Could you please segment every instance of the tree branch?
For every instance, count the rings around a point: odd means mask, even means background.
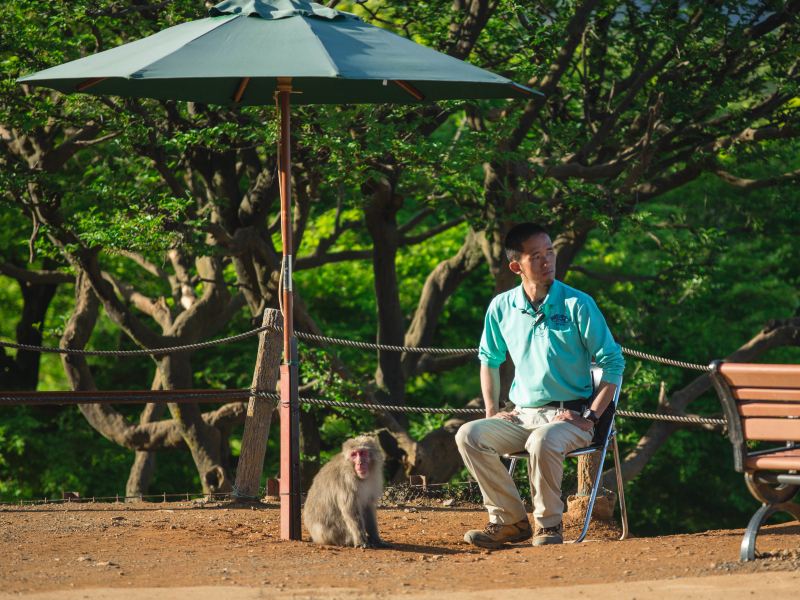
[[[737,177],[722,169],[717,169],[712,172],[726,183],[743,191],[751,191],[800,181],[800,169],[777,176],[756,180]]]
[[[70,274],[58,271],[44,270],[30,270],[18,267],[8,262],[0,262],[0,274],[22,281],[33,284],[49,284],[72,283],[75,281],[75,277]]]
[[[103,272],[103,278],[111,284],[116,292],[127,302],[131,303],[138,310],[152,318],[161,326],[163,330],[167,330],[172,324],[172,315],[168,306],[162,296],[154,300],[139,292],[131,285],[120,280],[110,273]]]
[[[440,316],[447,299],[452,295],[467,276],[482,263],[483,253],[475,233],[470,229],[464,242],[456,255],[439,263],[427,278],[422,290],[414,316],[405,335],[404,345],[420,347],[431,343]],[[408,377],[415,371],[417,366],[422,359],[420,355],[408,353],[402,356],[402,366]]]
[[[598,0],[585,0],[576,7],[575,12],[566,29],[567,38],[562,45],[560,50],[548,73],[541,81],[531,80],[528,84],[545,95],[535,97],[528,102],[512,134],[503,146],[513,150],[519,147],[545,104],[547,96],[554,93],[573,56],[576,49],[581,40],[589,18],[596,5],[598,4]]]
[[[364,250],[352,250],[320,255],[313,255],[296,259],[295,264],[295,270],[299,271],[318,267],[322,265],[354,260],[367,260],[371,258],[373,252],[371,248]]]
[[[165,271],[145,258],[142,254],[127,250],[117,250],[118,254],[129,259],[141,267],[146,271],[151,274],[169,284],[170,282],[170,277]]]
[[[415,245],[427,240],[462,223],[467,219],[464,215],[433,227],[423,233],[412,236],[401,236],[397,246],[408,246]]]
[[[612,283],[628,281],[659,281],[659,276],[633,275],[617,273],[604,273],[593,271],[581,266],[572,265],[569,270],[582,273],[588,277],[600,281]]]
[[[404,234],[411,230],[428,216],[434,213],[434,210],[430,207],[425,207],[410,217],[408,221],[398,227],[398,233]]]

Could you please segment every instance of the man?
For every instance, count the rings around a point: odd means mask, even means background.
[[[494,297],[487,311],[479,352],[481,389],[487,417],[463,425],[457,433],[456,442],[467,468],[479,484],[490,521],[484,530],[471,530],[466,533],[464,541],[480,547],[496,548],[507,542],[525,541],[533,536],[533,545],[558,544],[563,542],[561,486],[565,453],[591,444],[594,425],[613,399],[616,388],[621,384],[624,362],[619,345],[615,342],[597,305],[590,296],[555,280],[555,253],[550,237],[544,229],[532,223],[524,223],[511,228],[504,242],[510,270],[521,278],[521,286]],[[526,449],[530,454],[529,471],[536,531],[533,535],[524,506],[513,480],[500,460],[501,455]],[[506,358],[508,352],[517,370],[508,396],[517,408],[512,412],[499,412],[500,377],[499,368]],[[593,397],[590,365],[593,359],[603,369],[602,380]]]

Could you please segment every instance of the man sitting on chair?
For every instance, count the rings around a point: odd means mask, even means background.
[[[479,485],[489,514],[489,523],[484,530],[471,530],[466,533],[464,541],[480,547],[496,548],[507,542],[520,542],[532,537],[531,527],[517,488],[500,459],[501,455],[526,450],[530,453],[529,474],[536,530],[532,545],[563,543],[561,485],[566,453],[591,444],[594,426],[613,398],[623,374],[624,359],[597,305],[589,295],[555,280],[555,253],[550,237],[544,229],[532,223],[522,223],[509,230],[504,244],[511,271],[520,276],[521,286],[494,297],[487,311],[479,352],[481,389],[487,417],[464,424],[456,434],[456,442],[466,466]],[[508,396],[515,406],[514,412],[499,412],[500,377],[499,368],[506,358],[508,352],[517,370]],[[593,397],[590,367],[593,358],[602,371],[602,380]]]

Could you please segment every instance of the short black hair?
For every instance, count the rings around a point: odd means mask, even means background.
[[[508,261],[517,260],[520,258],[523,243],[533,236],[543,234],[548,235],[548,232],[540,225],[530,222],[526,222],[515,225],[511,228],[506,235],[504,241],[504,247],[506,255]]]

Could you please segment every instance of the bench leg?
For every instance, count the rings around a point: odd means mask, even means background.
[[[620,540],[625,540],[629,535],[627,511],[621,470],[621,466],[617,441],[616,432],[612,436],[612,447],[614,458],[615,470],[617,485],[617,489],[620,508],[620,515],[622,523],[622,532]]]
[[[800,505],[790,502],[778,504],[763,504],[753,516],[748,524],[740,549],[740,561],[746,561],[755,560],[755,548],[756,538],[761,527],[772,515],[778,512],[785,512],[791,515],[800,522]]]

